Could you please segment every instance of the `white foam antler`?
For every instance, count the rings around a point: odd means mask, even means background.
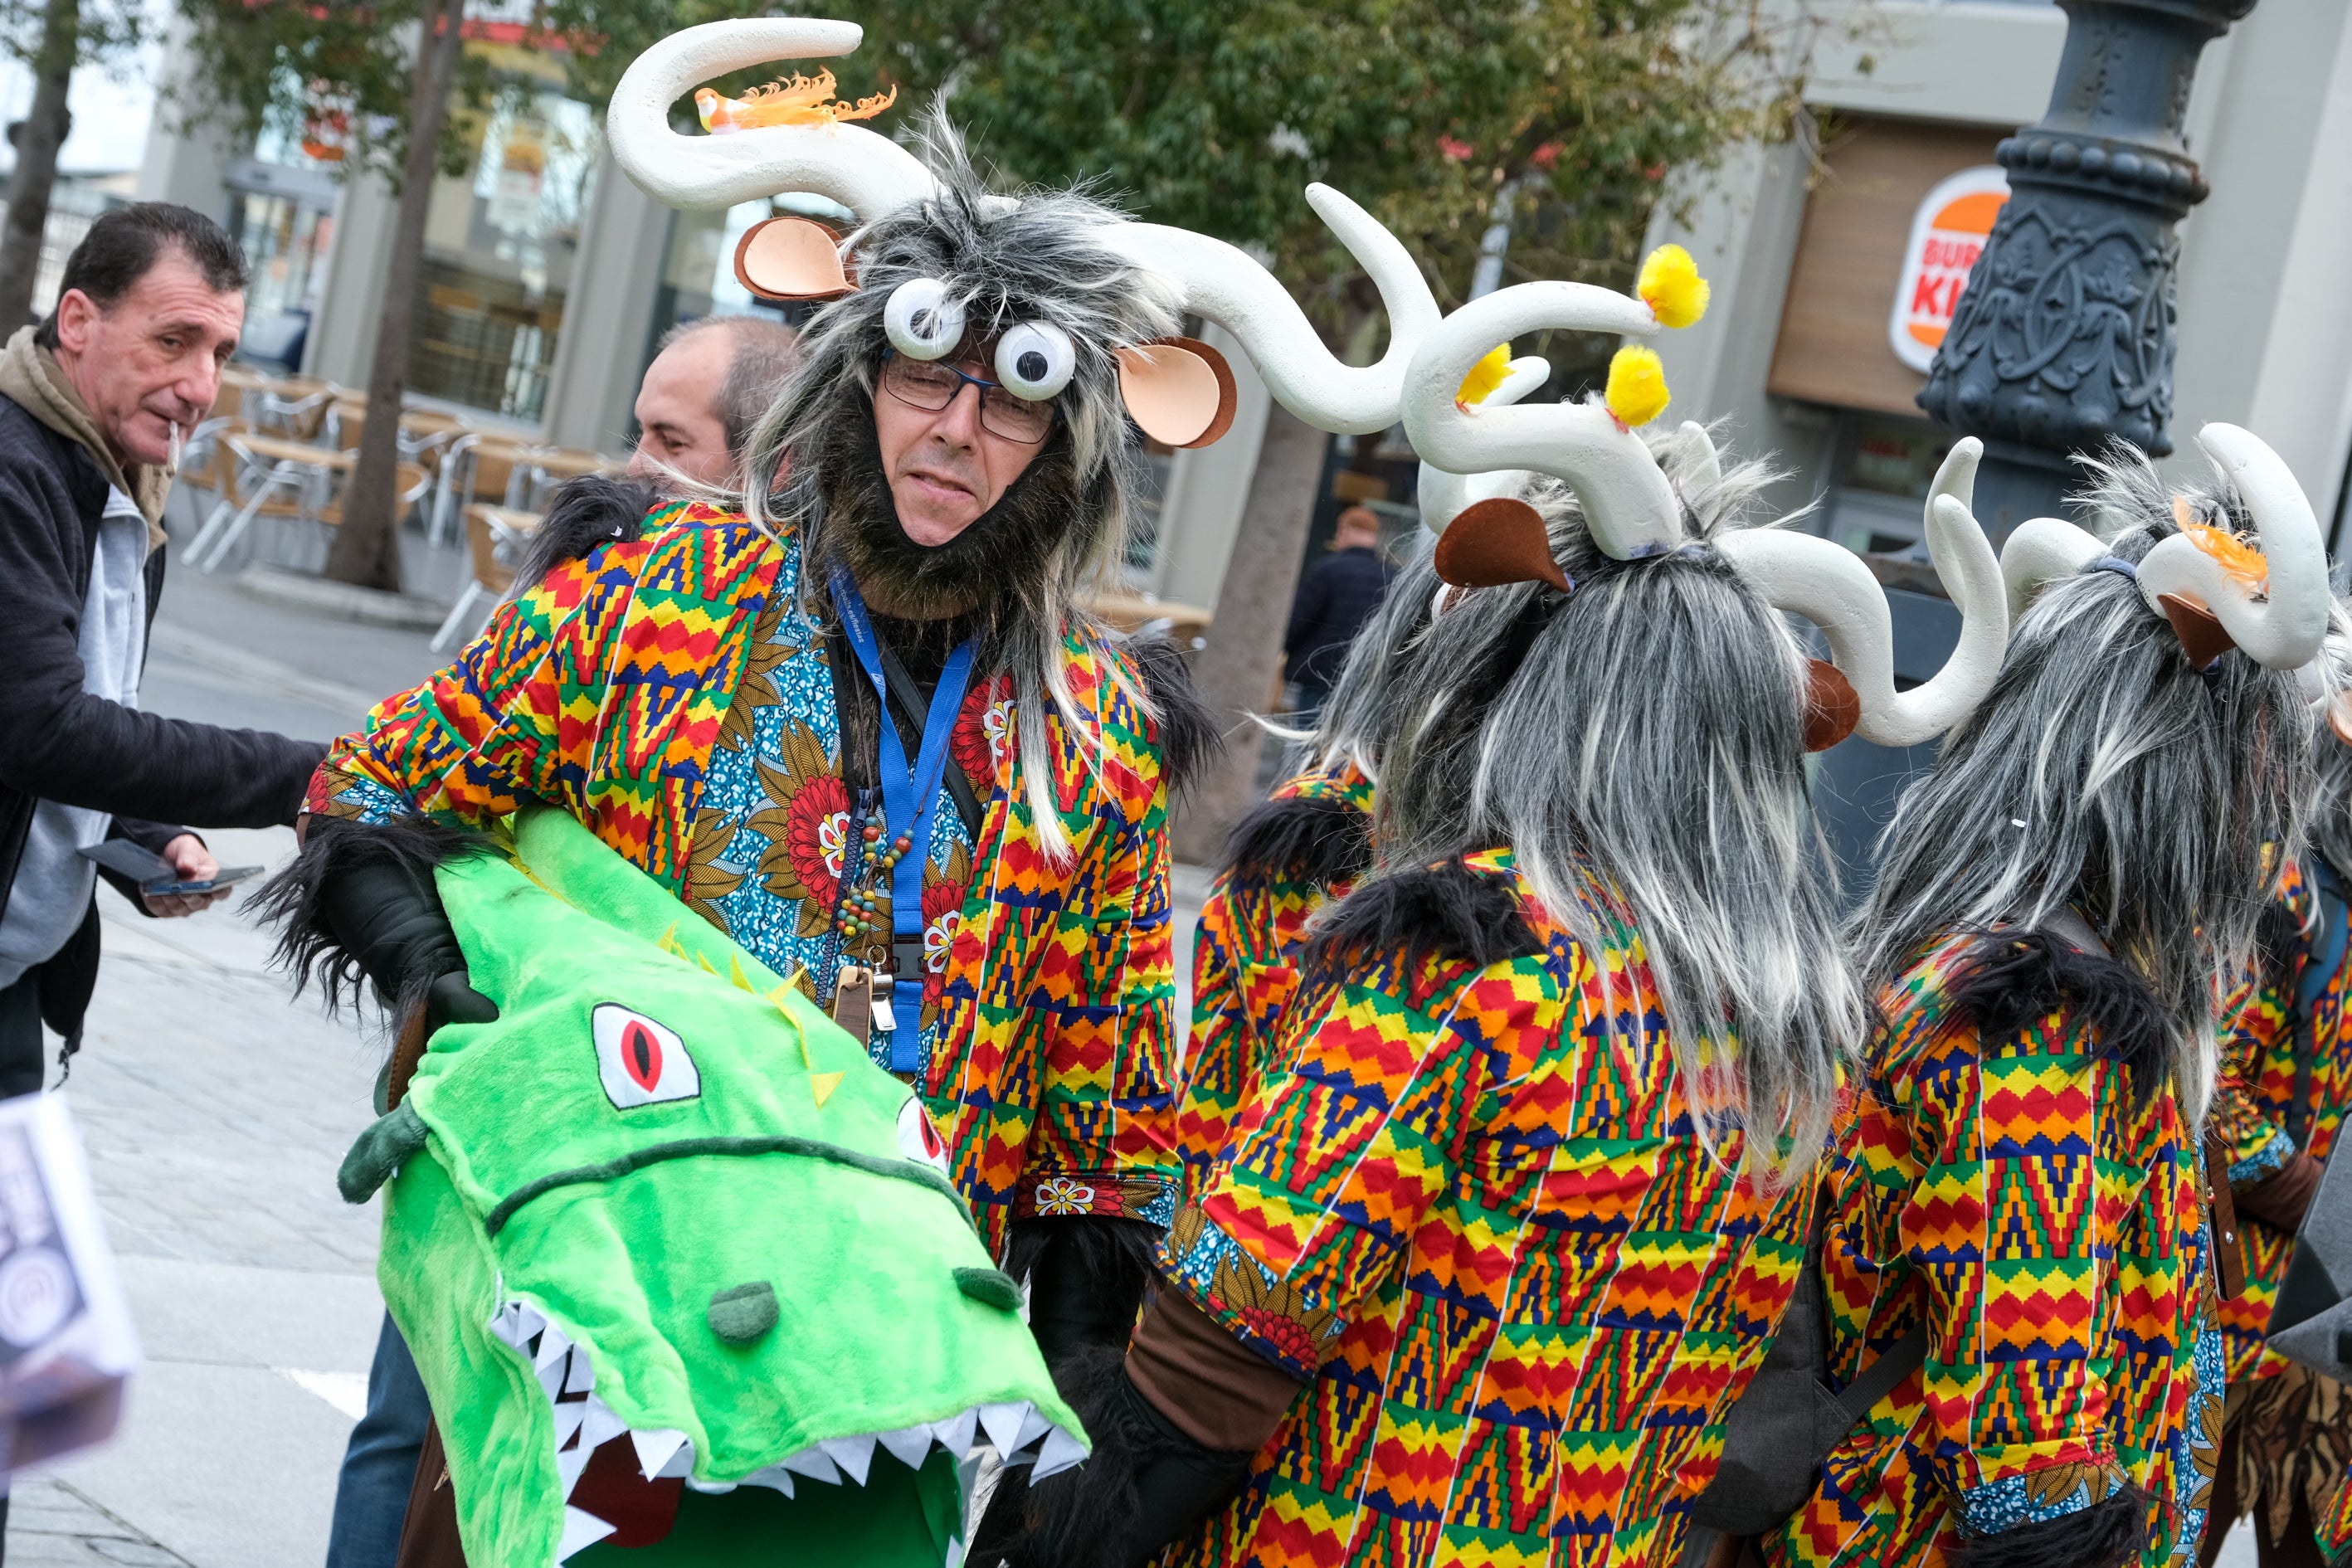
[[[2260,539],[2268,580],[2259,601],[2254,588],[2231,576],[2220,561],[2183,535],[2165,539],[2150,549],[2138,566],[2137,582],[2144,597],[2161,613],[2160,596],[2168,594],[2193,599],[2211,612],[2242,651],[2267,668],[2299,668],[2316,656],[2327,626],[2329,595],[2324,539],[2310,504],[2285,463],[2261,439],[2239,426],[2215,422],[2199,431],[2198,443],[2242,499]]]
[[[677,99],[702,83],[741,68],[771,62],[841,57],[856,50],[863,29],[851,23],[807,16],[722,21],[689,27],[663,38],[632,62],[613,93],[607,117],[607,138],[616,163],[656,200],[688,210],[717,209],[791,191],[813,192],[842,204],[867,222],[934,194],[936,181],[917,159],[884,136],[853,124],[773,126],[716,135],[684,136],[669,129],[668,110]]]
[[[1498,469],[1471,474],[1457,474],[1423,461],[1420,465],[1415,496],[1423,525],[1433,535],[1441,535],[1456,516],[1479,500],[1518,494],[1534,476],[1525,468]],[[1510,361],[1507,374],[1481,403],[1482,407],[1504,406],[1517,403],[1542,386],[1550,374],[1550,363],[1539,356],[1525,356]]]

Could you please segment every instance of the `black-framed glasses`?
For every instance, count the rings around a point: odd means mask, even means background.
[[[934,412],[948,409],[967,384],[979,389],[981,426],[994,435],[1024,445],[1042,442],[1053,428],[1058,412],[1053,401],[1032,402],[1022,398],[999,383],[964,372],[944,361],[927,362],[908,357],[892,349],[887,351],[881,374],[882,385],[894,396],[914,407]]]

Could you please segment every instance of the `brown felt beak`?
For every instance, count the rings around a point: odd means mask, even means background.
[[[1149,437],[1177,448],[1205,447],[1220,438],[1231,427],[1237,402],[1236,384],[1229,364],[1221,352],[1196,339],[1171,337],[1118,351],[1120,387],[1129,412]]]
[[[799,216],[769,218],[744,232],[735,251],[734,268],[739,282],[757,298],[778,302],[831,298],[853,290],[856,285],[845,268],[838,234],[824,224]]]
[[[1807,752],[1818,752],[1833,747],[1853,733],[1860,716],[1860,701],[1849,680],[1833,663],[1819,659],[1808,659],[1806,709],[1803,723],[1803,740]]]
[[[2175,594],[2159,595],[2159,604],[2194,668],[2203,670],[2236,645],[2222,624],[2208,608],[2183,595]]]
[[[1432,562],[1442,580],[1456,587],[1488,587],[1531,581],[1547,582],[1565,594],[1573,584],[1553,556],[1543,517],[1528,503],[1512,498],[1488,498],[1464,510],[1450,523],[1436,545]]]

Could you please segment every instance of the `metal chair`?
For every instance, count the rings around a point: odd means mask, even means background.
[[[436,653],[450,647],[477,604],[487,595],[495,606],[513,587],[516,554],[541,520],[539,514],[478,504],[468,505],[465,513],[472,575],[428,646]]]

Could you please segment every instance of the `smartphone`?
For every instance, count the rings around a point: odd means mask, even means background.
[[[136,881],[142,893],[159,896],[212,891],[259,874],[263,867],[226,868],[208,880],[181,882],[177,868],[159,856],[125,839],[110,839],[78,850],[80,855]]]

